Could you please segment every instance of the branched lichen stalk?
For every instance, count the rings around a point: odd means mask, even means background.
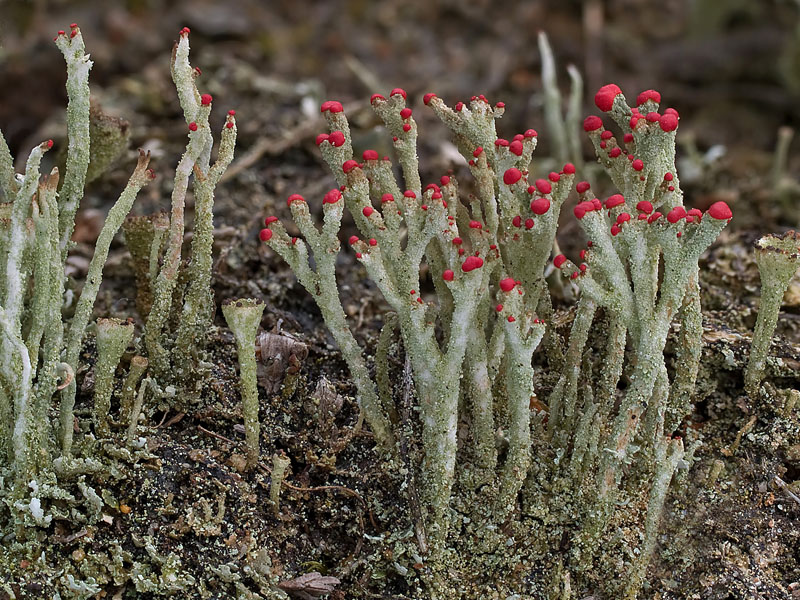
[[[218,159],[205,174],[199,168],[195,169],[194,189],[195,209],[194,228],[191,249],[192,260],[189,266],[189,285],[186,295],[176,341],[177,348],[200,348],[204,346],[205,333],[211,324],[213,313],[213,294],[211,290],[212,253],[213,241],[213,209],[215,188],[227,167],[233,159],[236,136],[236,129],[233,114],[229,114],[225,125],[222,130]]]
[[[382,410],[375,383],[371,379],[362,352],[349,328],[339,296],[335,270],[336,255],[340,245],[337,236],[343,212],[342,193],[335,189],[323,205],[325,226],[321,235],[309,220],[305,203],[299,195],[290,195],[290,204],[296,216],[296,222],[313,249],[316,269],[311,269],[306,242],[289,237],[276,219],[268,219],[268,224],[273,229],[264,229],[260,238],[267,243],[287,261],[301,284],[314,298],[321,311],[327,327],[342,352],[358,392],[359,405],[364,412],[366,420],[372,429],[376,440],[384,451],[394,453],[394,438],[387,418]]]
[[[608,418],[610,425],[597,466],[597,504],[587,515],[582,539],[595,545],[610,516],[633,441],[637,438],[640,460],[647,464],[659,442],[668,390],[664,349],[669,329],[696,277],[699,257],[733,216],[724,202],[715,203],[705,212],[684,209],[674,163],[674,138],[679,118],[674,108],[658,113],[660,94],[652,89],[639,94],[636,108],[629,107],[619,88],[611,83],[597,93],[594,103],[614,120],[624,133],[625,151],[612,132],[605,129],[601,118],[593,115],[586,118],[584,124],[601,162],[622,194],[614,194],[604,202],[591,197],[589,185],[582,182],[578,187],[580,201],[573,212],[592,243],[579,255],[585,262],[578,267],[562,256],[555,257],[554,265],[579,285],[583,293],[618,319],[625,319],[631,341],[634,361],[629,386]],[[603,398],[603,414],[609,410],[609,399]],[[604,376],[606,391],[613,378]],[[697,338],[698,328],[692,327],[691,335]]]
[[[598,92],[595,103],[624,130],[620,141],[593,115],[582,124],[619,192],[601,202],[586,181],[576,185],[580,203],[572,210],[589,241],[577,264],[558,254],[552,264],[582,292],[566,358],[550,351],[550,367],[560,370],[548,407],[536,406],[532,355],[547,328],[537,309],[549,320],[553,314],[544,277],[562,209],[573,187],[576,168],[573,163],[535,179],[531,160],[538,134],[532,129],[508,139],[498,137],[495,123],[505,109],[479,95],[451,107],[431,93],[422,100],[451,131],[474,179],[474,194],[463,200],[451,175],[422,187],[416,153],[417,125],[405,90],[372,95],[371,106],[391,134],[402,180],[395,177],[392,159],[367,148],[356,160],[350,130],[341,103],[327,100],[320,107],[330,129],[315,140],[338,185],[323,197],[321,231],[302,195],[291,194],[286,204],[302,237],[290,237],[277,217],[267,217],[260,238],[287,261],[302,285],[313,295],[352,372],[368,422],[380,444],[392,439],[393,411],[386,361],[394,323],[387,323],[377,350],[380,403],[341,306],[334,270],[343,203],[361,234],[350,237],[349,246],[396,316],[418,405],[422,458],[411,480],[419,482],[426,555],[434,570],[427,582],[434,598],[443,598],[440,564],[448,534],[463,535],[462,510],[486,524],[482,531],[499,532],[512,517],[521,494],[524,508],[539,518],[568,523],[576,528],[575,561],[557,574],[559,594],[570,594],[572,574],[580,576],[604,553],[603,535],[621,496],[627,497],[647,474],[656,472],[644,551],[649,555],[674,465],[663,435],[669,389],[664,351],[669,328],[683,306],[687,352],[698,358],[697,260],[733,215],[722,201],[705,211],[685,210],[675,168],[674,141],[679,117],[673,109],[658,113],[659,93],[644,91],[631,109],[617,87],[609,84]],[[596,368],[586,349],[597,310],[608,319],[606,354]],[[563,126],[550,55],[545,57],[549,115]],[[693,362],[675,384],[682,399],[694,384]],[[628,385],[618,390],[628,345],[631,359]],[[468,490],[458,501],[459,528],[452,528],[451,500]],[[462,424],[473,447],[457,452]],[[535,439],[531,431],[541,432],[545,413],[552,435]],[[570,101],[569,120],[574,127],[577,100]],[[550,326],[550,346],[555,349],[557,332]],[[494,534],[480,541],[496,545]],[[462,453],[470,458],[469,464],[459,464]],[[575,152],[578,144],[561,144]],[[530,421],[535,406],[538,422]]]
[[[162,337],[164,326],[168,318],[172,302],[172,297],[177,281],[184,231],[184,220],[185,198],[190,175],[197,159],[203,151],[205,142],[201,137],[190,134],[190,140],[186,150],[177,167],[173,187],[168,240],[163,263],[153,287],[153,301],[145,327],[145,343],[150,361],[158,373],[166,373],[169,365]]]
[[[173,80],[189,131],[189,142],[176,170],[173,186],[169,230],[163,264],[153,285],[153,302],[145,328],[145,343],[151,364],[157,373],[163,376],[170,371],[164,329],[170,314],[181,262],[181,252],[183,241],[185,200],[190,174],[195,173],[195,195],[198,201],[199,230],[196,234],[194,243],[198,253],[193,255],[193,261],[198,261],[192,269],[193,280],[182,315],[179,342],[184,344],[191,343],[200,326],[210,323],[212,302],[209,291],[211,264],[213,189],[232,159],[236,133],[234,111],[229,111],[223,131],[218,160],[213,167],[209,168],[211,149],[213,142],[208,118],[212,107],[211,94],[200,94],[194,81],[198,73],[189,63],[189,30],[184,28],[173,50],[171,70]]]

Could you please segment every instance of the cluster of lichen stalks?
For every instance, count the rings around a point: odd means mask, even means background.
[[[392,161],[368,149],[355,161],[348,122],[340,102],[326,101],[321,108],[331,130],[316,141],[339,186],[325,194],[322,202],[323,224],[318,230],[305,200],[295,193],[287,201],[301,238],[289,236],[277,218],[268,217],[260,238],[285,259],[316,302],[351,371],[363,411],[381,449],[398,461],[398,412],[384,362],[396,329],[410,364],[421,424],[422,457],[414,472],[422,517],[416,525],[416,543],[432,564],[447,561],[448,535],[479,538],[482,551],[505,549],[507,537],[499,530],[518,510],[570,532],[571,555],[563,557],[567,571],[580,578],[603,553],[602,537],[625,490],[641,489],[630,501],[647,503],[642,545],[628,570],[625,595],[634,597],[652,552],[667,488],[685,453],[682,440],[670,435],[687,411],[699,364],[701,337],[698,259],[733,215],[722,201],[705,211],[685,210],[674,157],[678,113],[670,108],[658,114],[660,95],[652,89],[639,95],[636,108],[629,107],[617,85],[606,85],[595,95],[596,104],[623,132],[622,145],[597,115],[583,122],[604,168],[620,192],[603,201],[594,197],[587,181],[574,184],[575,168],[572,163],[533,182],[529,166],[538,135],[531,129],[508,140],[496,136],[495,121],[505,112],[502,102],[493,106],[481,95],[451,108],[431,93],[423,101],[451,131],[474,179],[474,193],[463,203],[455,177],[446,174],[438,183],[421,184],[416,152],[417,126],[403,89],[371,97],[372,108],[391,133],[404,185],[397,184]],[[386,317],[373,381],[364,356],[347,324],[338,293],[335,269],[341,221],[346,206],[363,236],[348,239],[357,258],[395,313]],[[550,263],[581,292],[565,352],[551,324],[552,310],[546,277]],[[580,198],[573,214],[589,240],[576,265],[561,254],[550,260],[561,209],[574,187]],[[545,405],[534,402],[532,355],[545,336],[549,368],[560,373]],[[681,322],[677,348],[679,368],[670,382],[663,352],[673,320]],[[585,351],[593,323],[603,321],[605,334],[599,365],[586,360]],[[617,390],[627,359],[630,368],[624,393]]]
[[[530,549],[517,550],[513,538],[534,540],[536,548],[569,537],[570,552],[549,557],[551,595],[568,598],[572,587],[603,588],[591,575],[592,565],[609,558],[603,536],[623,506],[646,508],[639,547],[627,547],[624,596],[635,597],[654,547],[660,514],[675,470],[692,453],[670,434],[688,410],[702,348],[697,259],[732,217],[726,204],[716,203],[705,212],[685,209],[673,160],[677,112],[658,113],[659,93],[644,91],[631,109],[615,85],[600,89],[594,101],[622,129],[624,149],[598,116],[583,122],[604,167],[620,192],[600,202],[585,181],[574,185],[574,165],[529,182],[529,169],[538,134],[531,129],[508,140],[496,137],[495,120],[503,114],[502,102],[491,106],[482,95],[451,109],[432,93],[423,100],[451,131],[474,176],[474,192],[464,202],[452,175],[423,188],[416,157],[417,127],[403,89],[372,97],[372,107],[392,134],[404,185],[398,184],[391,161],[368,149],[354,161],[349,128],[340,102],[321,105],[331,130],[316,140],[340,187],[324,195],[322,229],[318,229],[302,196],[290,195],[288,205],[303,238],[289,237],[276,217],[269,217],[260,237],[285,258],[316,301],[350,369],[363,413],[388,461],[405,462],[415,542],[397,532],[394,565],[402,573],[401,555],[423,563],[431,597],[454,597],[460,588],[446,573],[452,568],[467,569],[491,586],[484,561],[532,567]],[[210,95],[199,93],[189,61],[188,29],[182,29],[173,53],[172,72],[190,138],[175,172],[171,213],[125,219],[139,190],[154,176],[145,153],[104,224],[72,320],[62,321],[66,277],[64,267],[89,164],[89,62],[76,24],[55,38],[68,64],[68,151],[62,187],[56,169],[40,181],[39,166],[51,140],[32,149],[23,175],[17,175],[5,139],[0,135],[0,349],[0,496],[14,526],[9,549],[24,554],[30,528],[47,527],[54,518],[83,523],[101,518],[104,506],[117,504],[109,490],[94,491],[92,478],[121,472],[103,463],[105,456],[131,463],[147,455],[137,431],[146,392],[168,396],[173,383],[185,382],[214,314],[211,290],[212,207],[215,187],[233,156],[236,128],[233,110],[225,119],[217,162],[211,164]],[[97,319],[92,422],[75,420],[75,372],[113,236],[123,226],[137,272],[137,305],[145,334],[136,338],[133,320]],[[335,270],[343,208],[348,208],[364,238],[350,237],[349,244],[390,305],[377,349],[374,381],[341,307]],[[797,235],[762,239],[756,253],[766,285],[746,384],[757,393],[780,300],[800,256]],[[547,280],[560,212],[574,186],[580,198],[573,212],[589,241],[578,265],[557,254],[551,265],[581,292],[566,348],[556,333]],[[260,435],[252,343],[265,305],[257,300],[237,300],[222,306],[238,348],[249,467],[258,462]],[[401,343],[413,378],[421,430],[419,456],[401,456],[413,428],[401,421],[388,358],[395,343]],[[174,578],[176,556],[160,557],[148,540],[147,554],[162,565],[161,574],[137,580],[136,590],[167,594],[190,585],[191,577]],[[195,203],[195,227],[188,273],[181,273],[185,199],[191,176]],[[543,340],[553,388],[545,404],[534,395],[533,353]],[[675,372],[670,382],[663,353],[671,322],[680,322]],[[111,412],[115,373],[132,353],[115,417]],[[101,588],[65,572],[62,583],[77,594],[96,593]],[[281,479],[273,474],[272,496],[276,498]],[[597,363],[586,350],[600,344]],[[617,389],[627,364],[624,391]],[[73,441],[76,424],[84,434]],[[602,335],[589,336],[594,324]]]
[[[194,81],[200,72],[189,65],[188,29],[182,30],[173,52],[171,70],[188,127],[188,146],[176,169],[170,216],[160,215],[149,228],[126,227],[128,245],[135,245],[137,236],[148,236],[150,303],[142,315],[145,335],[135,337],[134,319],[97,319],[96,329],[97,359],[94,366],[94,396],[90,422],[75,420],[76,381],[80,352],[92,313],[112,239],[124,224],[139,190],[156,176],[148,167],[149,155],[140,151],[138,163],[126,187],[110,211],[101,230],[79,299],[65,308],[65,266],[77,210],[83,194],[90,154],[102,141],[90,136],[89,61],[79,27],[72,23],[69,32],[59,31],[54,40],[66,59],[68,96],[66,169],[61,187],[57,168],[42,179],[39,168],[44,154],[55,145],[50,140],[35,147],[28,157],[24,175],[16,175],[10,150],[0,133],[0,188],[4,202],[0,206],[0,428],[0,500],[4,501],[2,530],[14,532],[6,549],[24,549],[27,526],[46,526],[55,518],[81,523],[99,519],[103,503],[117,506],[108,490],[103,490],[103,501],[93,487],[92,477],[106,478],[109,470],[102,457],[107,455],[132,464],[141,453],[144,441],[136,436],[146,391],[161,392],[177,379],[170,371],[185,369],[200,349],[214,314],[211,288],[212,209],[215,185],[232,159],[236,133],[233,110],[229,112],[222,130],[217,162],[209,163],[213,141],[208,120],[212,105],[211,95],[199,93]],[[188,286],[178,286],[184,231],[184,203],[191,175],[196,212]],[[129,364],[117,414],[110,415],[117,367]],[[172,344],[187,349],[170,358],[169,351]],[[71,319],[62,319],[62,312],[73,312]],[[180,322],[172,332],[167,321]],[[86,435],[74,436],[77,426]]]

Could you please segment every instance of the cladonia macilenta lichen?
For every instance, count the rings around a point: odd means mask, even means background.
[[[192,359],[202,351],[204,336],[213,316],[213,296],[210,290],[213,198],[216,185],[232,159],[236,133],[234,111],[229,111],[222,129],[217,161],[210,163],[213,140],[208,121],[212,102],[210,94],[200,94],[194,82],[199,72],[189,66],[188,28],[183,29],[173,51],[172,74],[187,122],[189,143],[175,175],[172,213],[159,221],[158,243],[150,257],[152,300],[142,338],[134,338],[134,320],[98,318],[96,329],[97,359],[93,366],[94,393],[91,422],[83,431],[76,417],[77,374],[83,367],[81,353],[113,239],[128,215],[140,190],[155,178],[149,154],[140,150],[134,171],[101,227],[83,286],[70,319],[62,319],[67,278],[65,269],[75,218],[83,194],[90,153],[90,107],[88,77],[91,65],[79,26],[72,24],[69,31],[59,31],[54,39],[67,64],[67,110],[66,163],[63,178],[56,167],[45,177],[39,171],[44,155],[55,146],[51,139],[32,148],[22,174],[16,174],[10,150],[0,133],[0,325],[0,498],[4,500],[2,531],[10,530],[8,542],[27,543],[28,526],[46,526],[56,515],[90,523],[103,518],[103,505],[114,503],[106,490],[102,498],[84,477],[118,469],[105,464],[99,454],[133,461],[143,445],[133,440],[147,389],[166,391],[179,377],[169,377],[171,364],[187,371]],[[184,234],[183,209],[190,176],[194,178],[195,228],[189,286],[175,293]],[[111,417],[118,365],[130,364],[118,420]],[[180,298],[176,331],[165,331],[173,300]],[[98,446],[113,439],[124,440],[132,449],[107,447],[99,453]],[[122,360],[131,343],[150,355]],[[185,345],[184,352],[170,358],[165,350],[176,343]],[[150,367],[160,379],[147,378],[136,393],[137,382]],[[113,429],[117,424],[128,424],[127,432]],[[160,245],[165,236],[167,249],[162,258]]]
[[[573,549],[563,560],[567,576],[580,583],[595,560],[608,560],[603,537],[619,506],[635,501],[647,504],[638,558],[620,574],[630,578],[622,594],[634,598],[653,550],[661,511],[674,471],[684,458],[683,441],[670,435],[685,414],[697,372],[700,346],[698,260],[733,215],[722,201],[703,211],[685,208],[675,166],[675,134],[680,117],[673,108],[659,112],[660,94],[652,89],[639,95],[636,107],[629,107],[617,85],[606,85],[596,94],[595,103],[622,131],[621,143],[598,115],[583,121],[601,163],[619,192],[601,202],[585,181],[575,184],[576,170],[572,164],[534,179],[530,165],[538,134],[531,129],[504,140],[495,130],[505,106],[478,96],[450,107],[433,93],[422,100],[450,130],[472,174],[472,195],[462,197],[455,177],[447,173],[436,183],[422,184],[417,157],[417,125],[403,89],[371,96],[372,107],[392,137],[401,179],[396,178],[394,161],[367,148],[357,161],[342,103],[330,100],[321,105],[330,130],[316,141],[338,184],[322,198],[323,225],[318,229],[306,199],[295,193],[286,200],[301,237],[290,237],[277,217],[268,217],[260,238],[285,259],[317,303],[350,368],[367,422],[390,460],[397,460],[397,423],[379,398],[392,398],[369,375],[363,350],[355,341],[340,302],[335,268],[342,217],[347,208],[362,236],[351,236],[347,243],[395,313],[385,327],[398,329],[412,371],[421,425],[422,459],[414,479],[420,483],[422,522],[417,524],[417,548],[428,560],[430,594],[443,599],[454,589],[447,581],[448,539],[492,552],[514,542],[501,528],[527,514],[560,524]],[[558,373],[556,385],[537,415],[532,357],[546,333],[555,337],[547,275],[561,210],[575,188],[579,201],[572,211],[588,242],[576,263],[559,254],[551,264],[581,291],[566,351],[547,364]],[[676,318],[682,323],[681,351],[685,359],[671,382],[663,355],[670,325]],[[599,369],[584,360],[591,328],[604,323],[605,348]],[[626,361],[625,345],[630,347],[628,389],[617,391]],[[468,425],[467,444],[459,451],[459,422]]]
[[[315,140],[336,181],[317,207],[298,194],[288,195],[286,209],[300,235],[289,234],[277,216],[268,216],[259,238],[285,259],[315,301],[347,364],[363,416],[373,435],[387,474],[406,507],[364,506],[379,513],[380,535],[358,534],[383,548],[364,562],[382,562],[407,582],[418,576],[430,598],[489,597],[501,588],[542,598],[636,597],[657,544],[661,515],[677,471],[690,465],[694,448],[675,433],[691,407],[703,346],[699,259],[733,216],[725,202],[704,209],[686,207],[675,164],[675,137],[681,117],[653,89],[640,93],[632,108],[616,85],[605,85],[594,98],[601,115],[586,116],[582,126],[616,192],[600,200],[589,183],[572,129],[579,130],[580,78],[576,75],[566,123],[562,123],[550,52],[543,36],[548,127],[563,146],[554,153],[569,161],[552,171],[531,163],[539,135],[533,128],[501,138],[497,126],[506,106],[480,95],[451,106],[432,93],[420,101],[449,129],[472,177],[460,183],[451,171],[425,183],[418,163],[416,110],[403,88],[371,96],[371,106],[393,139],[393,158],[364,147],[356,153],[343,104],[333,100],[320,106],[329,128]],[[76,24],[55,37],[67,63],[68,149],[62,188],[57,170],[42,178],[39,166],[52,141],[34,146],[20,175],[0,134],[0,473],[1,567],[22,565],[56,569],[58,593],[83,598],[106,590],[105,584],[152,595],[192,594],[212,580],[244,597],[285,597],[275,585],[278,569],[250,534],[224,539],[234,559],[208,567],[209,580],[183,567],[177,544],[158,545],[152,533],[61,561],[45,540],[62,536],[43,529],[68,521],[88,530],[133,510],[114,496],[137,466],[160,469],[142,425],[152,414],[146,404],[156,395],[165,412],[198,392],[204,344],[215,314],[211,287],[214,192],[232,158],[237,130],[234,110],[224,116],[217,159],[212,162],[211,95],[197,89],[198,70],[189,63],[189,29],[181,29],[170,64],[189,139],[172,183],[171,212],[125,220],[139,191],[155,177],[144,152],[103,226],[72,318],[62,318],[66,284],[64,268],[90,156],[89,60]],[[265,305],[259,300],[235,300],[221,308],[236,341],[246,461],[230,461],[241,472],[186,508],[169,495],[155,510],[160,516],[181,512],[168,535],[221,536],[239,484],[257,482],[271,498],[270,518],[283,519],[293,502],[306,501],[312,492],[347,489],[337,485],[308,488],[291,485],[291,447],[275,447],[271,472],[260,456],[261,442],[291,437],[283,430],[263,434],[253,351],[275,351],[273,372],[290,365],[295,377],[312,344],[254,342]],[[767,352],[783,292],[797,264],[797,238],[795,234],[763,237],[756,252],[765,287],[746,382],[751,396],[766,390]],[[343,245],[389,304],[373,364],[355,336],[340,298],[337,267]],[[137,307],[141,320],[99,318],[94,332],[89,325],[112,240],[124,222],[139,285]],[[329,593],[339,579],[309,573],[284,581],[281,588],[296,594]],[[559,220],[584,233],[584,248],[558,251]],[[195,213],[190,262],[185,261],[184,209],[191,184]],[[575,298],[567,336],[553,310],[554,294]],[[95,384],[89,410],[76,410],[77,374]],[[674,369],[667,370],[667,339],[674,325]],[[347,211],[359,232],[346,239],[341,227]],[[790,416],[797,394],[782,392],[784,416]],[[334,452],[315,464],[336,473]],[[278,392],[282,373],[270,373],[270,393]],[[280,568],[299,569],[302,557],[292,556]],[[333,445],[351,443],[360,425],[356,427]],[[723,469],[721,462],[706,479],[712,485]],[[95,336],[87,362],[87,331]],[[301,494],[281,496],[283,486]],[[237,445],[220,433],[214,440]]]

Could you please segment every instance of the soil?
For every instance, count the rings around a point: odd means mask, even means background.
[[[65,561],[92,573],[116,555],[126,557],[95,597],[133,597],[125,580],[136,562],[145,565],[139,575],[182,597],[227,598],[258,590],[258,577],[284,582],[313,571],[340,579],[329,598],[415,598],[416,574],[398,575],[383,537],[412,524],[400,474],[385,472],[368,430],[356,431],[358,412],[346,367],[313,303],[282,260],[257,240],[265,215],[288,216],[285,197],[300,192],[318,212],[323,193],[335,184],[313,142],[323,127],[319,101],[333,97],[345,103],[357,149],[391,147],[366,101],[371,93],[399,86],[408,90],[419,126],[423,182],[453,169],[467,181],[466,166],[454,163],[444,129],[421,106],[421,93],[434,91],[450,103],[481,93],[508,106],[499,128],[509,134],[536,126],[542,139],[534,160],[551,155],[543,114],[537,30],[548,32],[566,95],[566,64],[578,65],[589,91],[613,80],[631,95],[654,86],[680,113],[681,181],[690,203],[702,209],[723,198],[737,217],[701,263],[706,348],[692,415],[682,423],[682,435],[702,440],[695,463],[669,502],[659,548],[642,597],[668,599],[783,599],[800,595],[800,421],[744,394],[742,376],[758,306],[759,280],[751,249],[759,235],[800,227],[800,158],[791,145],[786,166],[774,171],[774,151],[780,128],[800,126],[800,7],[789,2],[645,0],[502,2],[298,2],[133,0],[116,4],[80,1],[0,2],[0,126],[16,156],[47,137],[63,145],[64,63],[49,39],[70,22],[79,22],[93,61],[92,92],[105,111],[130,121],[131,150],[89,187],[80,212],[70,273],[81,286],[101,220],[132,171],[137,146],[151,150],[158,178],[136,199],[135,215],[167,208],[174,167],[183,149],[185,127],[169,75],[169,51],[181,26],[191,27],[192,63],[203,68],[198,84],[216,98],[211,127],[220,130],[226,109],[236,108],[239,134],[235,161],[216,193],[214,290],[218,307],[227,298],[256,297],[267,303],[262,330],[282,329],[307,346],[308,353],[272,392],[261,386],[262,463],[246,473],[235,345],[220,312],[192,393],[146,410],[150,432],[142,455],[104,483],[114,506],[98,525],[82,526],[60,521],[42,533],[55,550],[46,568],[20,557],[15,572],[0,576],[19,597],[52,597],[51,584]],[[342,302],[358,341],[373,354],[385,304],[351,254],[342,252],[339,267]],[[778,358],[768,380],[776,389],[800,388],[800,281],[796,279],[786,296],[771,355]],[[131,259],[120,237],[112,248],[95,314],[137,319]],[[94,349],[91,336],[84,350],[77,412],[90,408]],[[270,502],[272,456],[286,455],[292,463],[277,507]],[[566,218],[558,236],[563,249],[576,251],[581,243],[577,228]],[[566,330],[572,300],[555,298]],[[737,433],[754,417],[754,421],[734,449]],[[356,232],[352,220],[343,226],[344,239]],[[399,379],[403,368],[401,356],[392,367]]]

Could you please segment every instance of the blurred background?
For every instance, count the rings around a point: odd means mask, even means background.
[[[314,152],[313,138],[323,127],[317,111],[320,99],[341,99],[358,130],[355,150],[391,144],[386,136],[372,131],[376,122],[367,105],[369,95],[404,87],[420,124],[424,176],[438,177],[451,159],[441,146],[447,135],[424,128],[439,126],[422,107],[421,94],[433,90],[450,104],[479,93],[506,104],[506,114],[497,127],[505,138],[531,127],[545,132],[538,31],[548,34],[565,103],[569,87],[566,65],[574,65],[584,77],[584,109],[593,112],[593,91],[606,82],[618,82],[631,103],[643,89],[659,89],[665,106],[675,107],[682,115],[679,132],[682,183],[692,202],[702,207],[721,197],[734,207],[736,225],[798,226],[800,208],[794,175],[800,168],[792,133],[800,121],[800,4],[797,0],[635,0],[404,1],[332,0],[321,2],[236,0],[135,0],[112,2],[96,0],[0,0],[0,125],[14,153],[24,153],[41,139],[63,137],[64,65],[51,37],[74,21],[80,25],[94,64],[91,74],[93,93],[105,111],[131,122],[131,147],[143,146],[168,157],[162,168],[169,169],[180,154],[185,128],[169,76],[169,52],[181,26],[191,27],[192,62],[204,71],[197,85],[214,95],[216,127],[229,107],[236,107],[240,130],[238,155],[243,172],[257,164],[249,191],[263,205],[291,190],[321,195],[331,183]],[[534,158],[554,155],[545,134]],[[783,158],[774,159],[779,140],[783,140]]]

